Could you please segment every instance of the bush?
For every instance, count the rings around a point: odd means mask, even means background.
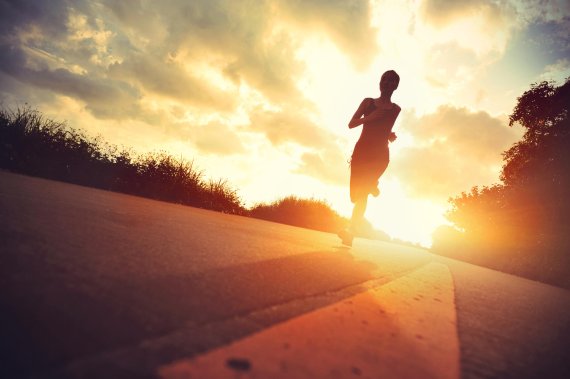
[[[548,82],[535,84],[519,98],[510,118],[509,125],[519,124],[526,130],[523,138],[503,153],[504,163],[501,175],[501,184],[481,188],[475,187],[469,192],[450,199],[452,207],[446,216],[457,227],[458,231],[442,228],[434,234],[434,243],[432,248],[435,252],[534,279],[565,287],[570,288],[570,202],[570,148],[570,77],[560,87]]]
[[[253,217],[281,223],[313,229],[328,232],[336,232],[346,227],[348,221],[333,210],[328,203],[322,200],[312,199],[303,199],[293,196],[289,196],[269,204],[258,204],[251,209],[250,214]]]
[[[107,144],[101,137],[89,138],[82,132],[69,127],[66,123],[54,121],[46,118],[39,112],[28,107],[22,107],[13,111],[9,109],[0,109],[0,167],[15,172],[141,196],[229,213],[242,214],[245,210],[237,192],[230,187],[226,181],[204,181],[202,172],[194,168],[194,163],[172,157],[165,152],[158,152],[137,156],[131,151]]]

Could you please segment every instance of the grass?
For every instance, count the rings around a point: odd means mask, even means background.
[[[69,127],[66,123],[54,121],[45,117],[39,112],[28,107],[13,109],[0,109],[0,167],[10,171],[140,196],[234,214],[243,214],[248,213],[237,192],[224,180],[205,179],[203,173],[195,167],[194,163],[170,155],[163,151],[138,155],[127,149],[122,149],[107,143],[101,138],[90,138],[82,132]]]
[[[293,196],[289,196],[271,203],[255,205],[250,211],[250,216],[261,219],[328,232],[336,232],[346,227],[348,220],[342,217],[331,208],[329,204],[322,200],[314,199],[304,199]]]

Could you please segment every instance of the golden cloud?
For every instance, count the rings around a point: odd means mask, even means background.
[[[168,61],[152,55],[133,54],[120,63],[111,64],[108,69],[109,77],[119,80],[128,80],[132,83],[137,84],[142,90],[167,97],[183,104],[189,104],[210,110],[230,111],[238,104],[234,96],[230,96],[206,81],[186,71],[177,63]]]
[[[333,135],[318,126],[308,118],[306,114],[300,109],[288,108],[277,111],[264,110],[259,108],[250,112],[250,124],[249,129],[256,132],[260,132],[264,134],[272,144],[279,145],[288,142],[292,142],[307,147],[324,146],[328,146],[333,139]]]
[[[205,125],[195,126],[188,129],[189,138],[200,152],[209,154],[226,155],[231,155],[244,153],[246,150],[241,140],[240,134],[230,127],[219,122],[212,122]]]
[[[349,166],[346,158],[338,147],[338,145],[319,152],[310,152],[304,153],[301,157],[302,164],[295,172],[315,178],[332,185],[348,185],[349,179]]]
[[[417,118],[412,112],[405,113],[400,127],[413,136],[415,143],[412,147],[404,148],[391,156],[390,173],[398,178],[411,194],[417,197],[445,199],[476,185],[487,185],[498,181],[498,168],[501,164],[501,153],[521,137],[517,130],[510,128],[502,121],[484,112],[472,112],[465,108],[442,106],[436,112]]]
[[[425,0],[422,4],[422,15],[426,21],[437,26],[443,26],[457,20],[458,19],[475,15],[482,15],[492,24],[502,23],[505,4],[500,4],[490,0],[464,0],[460,1],[450,0]]]
[[[470,0],[464,1],[442,0],[427,0],[422,3],[420,10],[421,19],[428,25],[433,28],[432,32],[428,33],[433,41],[438,44],[453,42],[465,49],[469,49],[476,53],[479,58],[492,54],[502,54],[510,38],[513,29],[517,27],[518,18],[516,9],[510,2],[497,2],[490,0]]]
[[[164,2],[141,1],[119,2],[114,1],[54,0],[49,5],[31,0],[7,3],[1,16],[0,61],[1,80],[14,88],[15,83],[28,90],[11,91],[23,96],[39,88],[52,96],[43,98],[46,104],[58,96],[67,96],[82,103],[97,118],[122,120],[129,119],[146,122],[151,127],[177,130],[174,126],[182,120],[170,110],[184,106],[197,118],[208,114],[237,113],[252,106],[239,96],[242,83],[260,96],[259,103],[283,110],[268,112],[254,111],[250,116],[252,130],[262,133],[274,144],[290,141],[305,146],[324,143],[331,137],[301,112],[314,106],[297,87],[306,67],[296,56],[303,37],[310,33],[325,37],[351,57],[356,67],[363,68],[370,64],[377,50],[373,36],[376,32],[370,26],[370,6],[368,1],[314,0],[306,1],[264,0],[246,3],[229,0],[176,0]],[[199,148],[204,149],[207,140],[215,145],[212,149],[220,153],[239,151],[218,144],[211,134],[200,129],[192,137]],[[212,80],[212,71],[219,80]]]

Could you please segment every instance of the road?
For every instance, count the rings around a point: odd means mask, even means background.
[[[0,378],[62,378],[237,377],[367,377],[570,378],[570,293],[565,290],[430,254],[426,251],[378,241],[356,240],[352,250],[341,246],[335,235],[47,180],[0,172]]]

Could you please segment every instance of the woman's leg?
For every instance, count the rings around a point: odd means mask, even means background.
[[[341,230],[337,234],[345,245],[352,246],[354,235],[358,233],[361,227],[362,223],[364,219],[364,214],[366,209],[367,203],[367,199],[368,195],[365,195],[357,200],[354,206],[350,223],[348,229]]]
[[[362,224],[367,205],[368,193],[366,195],[358,199],[355,203],[352,214],[349,230],[354,234],[358,232]]]

